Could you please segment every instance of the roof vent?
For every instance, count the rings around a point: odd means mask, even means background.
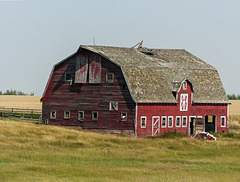
[[[142,41],[138,43],[134,46],[131,48],[136,48],[134,47],[138,46],[137,49],[139,51],[145,54],[149,55],[153,55],[153,50],[151,49],[145,48],[147,47],[142,47],[143,41],[142,39]]]

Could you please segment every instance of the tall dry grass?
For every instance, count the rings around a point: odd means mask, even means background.
[[[198,141],[189,139],[184,136],[178,136],[174,138],[163,137],[155,138],[132,138],[98,134],[85,131],[80,131],[53,126],[38,125],[28,123],[0,120],[0,177],[1,181],[105,181],[191,181],[240,181],[240,161],[236,159],[240,158],[240,135],[218,135],[217,141]]]

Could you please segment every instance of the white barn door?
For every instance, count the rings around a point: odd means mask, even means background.
[[[160,133],[160,116],[153,116],[152,119],[152,136],[158,136]]]

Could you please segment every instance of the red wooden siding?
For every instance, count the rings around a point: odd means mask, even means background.
[[[54,70],[45,95],[43,98],[43,120],[49,119],[49,124],[60,125],[79,126],[88,129],[96,129],[119,130],[121,131],[126,130],[130,130],[134,133],[135,106],[125,82],[121,69],[111,62],[93,53],[85,51],[81,51],[81,52],[58,65]],[[106,73],[114,73],[114,83],[106,83]],[[64,76],[66,72],[72,74],[73,79],[75,82],[71,83],[68,81],[64,81]],[[109,103],[112,102],[118,102],[118,110],[109,111]],[[81,121],[78,120],[78,111],[84,111],[84,119]],[[92,111],[98,111],[98,120],[92,120]],[[121,112],[127,112],[127,121],[121,121]],[[56,110],[56,119],[50,119],[50,114],[51,110]],[[87,61],[89,58],[89,83],[87,83],[87,76],[86,72],[87,68]],[[70,119],[64,119],[64,111],[70,111]],[[99,83],[97,84],[88,84],[90,83]],[[79,62],[79,67],[76,66]]]
[[[221,116],[225,116],[227,121],[227,104],[192,104],[191,100],[194,95],[191,91],[191,87],[188,83],[187,90],[181,89],[178,94],[178,104],[137,104],[137,130],[136,132],[139,137],[156,135],[156,129],[157,131],[156,124],[153,128],[153,124],[156,120],[156,116],[160,116],[160,130],[159,135],[166,133],[175,131],[180,132],[184,134],[189,134],[189,129],[190,117],[202,117],[204,120],[206,115],[212,115],[216,116],[216,132],[227,132],[227,123],[225,127],[221,127]],[[180,108],[180,100],[181,94],[188,94],[187,111],[180,111],[182,108],[182,104]],[[141,116],[146,116],[146,128],[141,128]],[[173,115],[173,127],[168,127],[168,117]],[[166,127],[161,127],[162,117],[167,117],[166,122]],[[176,126],[176,118],[179,116],[181,119],[181,126],[179,127]],[[182,126],[182,122],[183,116],[187,118],[187,126],[185,127]]]

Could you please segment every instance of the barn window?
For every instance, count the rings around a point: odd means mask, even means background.
[[[173,116],[169,116],[168,119],[168,127],[173,127]]]
[[[50,113],[50,119],[56,119],[56,111],[54,110],[53,109]]]
[[[226,117],[225,116],[221,116],[221,127],[225,127],[226,125]]]
[[[127,112],[121,112],[121,121],[127,121]]]
[[[182,85],[183,85],[183,90],[187,90],[187,82],[185,80]]]
[[[181,118],[182,117],[178,116],[176,118],[176,127],[180,127],[181,125]]]
[[[65,81],[72,81],[72,75],[69,73],[65,73]]]
[[[182,127],[187,127],[187,116],[183,116],[182,119]]]
[[[106,82],[109,83],[113,83],[114,78],[114,74],[112,73],[106,73]]]
[[[114,111],[118,111],[118,102],[110,102],[109,105],[109,110],[111,111],[116,110]]]
[[[92,114],[92,120],[98,120],[98,112],[97,111],[93,111]]]
[[[70,111],[64,111],[64,119],[70,119]]]
[[[45,119],[44,122],[44,124],[48,125],[49,124],[49,120],[47,119]]]
[[[161,125],[162,128],[165,128],[166,127],[166,123],[167,117],[166,116],[162,116]]]
[[[78,114],[78,120],[83,120],[84,118],[84,111],[79,111]]]
[[[146,116],[141,116],[141,128],[146,128]]]

